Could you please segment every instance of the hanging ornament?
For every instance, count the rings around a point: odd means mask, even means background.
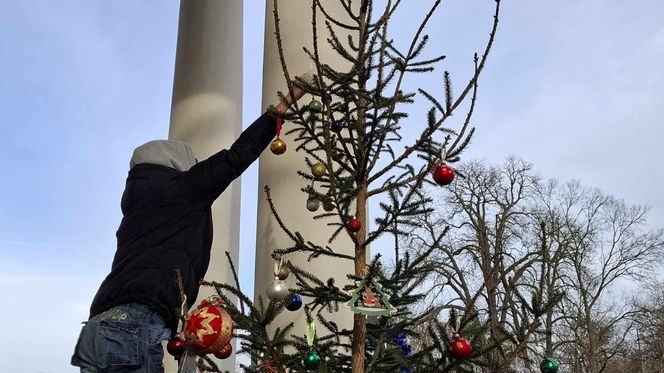
[[[280,155],[285,153],[287,149],[287,146],[285,142],[279,138],[277,138],[271,143],[270,148],[271,152],[276,155]]]
[[[274,264],[274,273],[275,279],[277,279],[282,280],[282,281],[287,279],[290,273],[290,270],[288,266],[284,261],[283,257],[280,256],[277,263],[276,261]]]
[[[332,157],[335,161],[339,162],[343,162],[343,161],[346,156],[346,154],[344,150],[340,149],[334,149],[332,153]]]
[[[452,357],[458,360],[464,360],[470,358],[472,354],[472,346],[469,341],[463,338],[459,334],[455,334],[452,340],[449,345],[449,351]]]
[[[365,353],[371,354],[375,349],[373,344],[371,340],[367,338],[365,341]]]
[[[307,319],[307,323],[305,327],[305,336],[307,344],[310,350],[309,351],[303,360],[303,364],[306,368],[311,370],[316,369],[319,367],[321,360],[320,356],[313,350],[313,346],[315,341],[316,333],[316,328],[315,321],[308,310],[305,306],[305,311]]]
[[[231,356],[232,352],[232,346],[229,344],[224,345],[220,350],[214,352],[214,356],[219,359],[226,359]]]
[[[409,343],[405,334],[403,331],[400,331],[395,337],[396,344],[400,346],[402,350],[402,354],[407,357],[411,355],[412,353],[412,348]]]
[[[327,212],[332,212],[330,211],[334,210],[334,204],[331,202],[325,202],[323,205],[323,209]]]
[[[276,274],[276,276],[278,279],[283,281],[283,280],[287,279],[290,273],[290,271],[289,269],[286,265],[280,264],[278,270]]]
[[[281,118],[277,118],[277,122],[276,137],[277,137],[270,145],[270,149],[272,153],[276,155],[280,155],[285,153],[287,149],[287,145],[280,137],[279,138],[282,125],[282,120]]]
[[[266,293],[268,298],[273,301],[280,301],[286,299],[289,295],[289,291],[288,287],[285,282],[277,277],[267,285],[266,289]]]
[[[311,171],[313,176],[316,177],[321,177],[325,175],[326,173],[326,165],[321,162],[317,162],[311,166]]]
[[[277,276],[279,279],[280,280],[284,280],[289,276],[290,272],[288,268],[286,267],[281,267],[277,275]]]
[[[442,162],[438,165],[437,165],[433,172],[433,179],[437,184],[442,186],[450,184],[454,180],[455,176],[455,171],[444,162]]]
[[[547,358],[543,360],[542,360],[540,364],[540,371],[543,373],[557,373],[559,368],[559,363],[555,360],[552,358]]]
[[[316,198],[312,196],[313,197],[308,198],[306,204],[307,209],[311,212],[314,212],[318,210],[320,206],[320,201]]]
[[[437,184],[442,186],[450,184],[454,180],[455,176],[455,170],[448,166],[446,162],[447,156],[447,151],[443,145],[440,152],[440,162],[435,168],[433,172],[433,179]]]
[[[344,122],[340,120],[333,122],[330,127],[331,131],[335,132],[336,133],[340,133],[344,128]]]
[[[312,370],[316,369],[320,366],[321,360],[320,356],[315,352],[311,351],[309,352],[308,352],[303,362],[304,365],[307,369]]]
[[[316,327],[315,322],[313,318],[312,319],[308,313],[307,315],[307,324],[305,328],[305,336],[309,347],[313,347],[313,344],[315,340],[316,332]]]
[[[228,344],[232,337],[233,329],[233,321],[230,315],[223,305],[223,301],[217,297],[211,297],[201,302],[201,303],[196,309],[189,314],[184,331],[187,342],[193,350],[211,352],[216,351]]]
[[[287,310],[292,311],[296,311],[300,309],[302,305],[303,301],[301,296],[297,294],[293,294],[292,296],[287,302],[285,306]]]
[[[358,219],[354,217],[350,219],[349,219],[346,224],[346,228],[351,232],[355,233],[359,231],[362,227],[362,222]]]
[[[394,313],[397,309],[390,303],[388,294],[383,292],[382,286],[377,282],[368,278],[356,282],[357,287],[353,292],[351,299],[345,304],[356,314],[361,314],[367,316],[388,316]]]
[[[181,355],[185,352],[186,348],[186,346],[185,342],[181,339],[177,337],[172,339],[167,343],[167,350],[169,354],[175,357],[177,357]]]
[[[321,102],[314,99],[313,99],[309,102],[308,107],[308,109],[312,112],[316,113],[322,111],[322,106]]]
[[[332,96],[329,94],[324,94],[321,99],[322,101],[325,105],[329,105],[332,101]]]

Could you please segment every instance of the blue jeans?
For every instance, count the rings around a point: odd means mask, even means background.
[[[160,316],[144,305],[132,303],[117,306],[91,318],[83,327],[71,359],[71,364],[80,367],[82,373],[104,373],[121,372],[144,373],[163,372],[163,349],[160,342],[169,338],[171,333]]]

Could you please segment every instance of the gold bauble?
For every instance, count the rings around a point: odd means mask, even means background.
[[[279,270],[277,274],[277,277],[282,281],[288,278],[290,271],[288,267],[284,265],[282,265]]]
[[[270,148],[271,152],[276,155],[280,155],[285,153],[287,149],[287,146],[285,142],[279,138],[277,138],[271,143]]]
[[[311,171],[314,177],[322,177],[326,172],[326,167],[322,162],[318,162],[318,163],[313,164],[311,168]]]

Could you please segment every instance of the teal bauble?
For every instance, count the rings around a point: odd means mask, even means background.
[[[306,356],[303,362],[303,363],[306,368],[311,370],[316,369],[320,366],[321,360],[320,356],[317,353],[313,352],[309,352]]]
[[[559,365],[557,361],[551,358],[547,358],[543,360],[542,360],[540,364],[540,371],[543,373],[557,373],[558,371]]]

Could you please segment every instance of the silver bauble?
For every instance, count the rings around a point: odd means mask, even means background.
[[[318,199],[314,198],[309,198],[306,203],[307,210],[308,209],[310,212],[314,212],[318,210],[320,205],[320,201]]]
[[[290,293],[288,287],[285,282],[280,280],[277,278],[269,283],[266,288],[266,293],[268,298],[273,301],[280,301],[286,299]]]

